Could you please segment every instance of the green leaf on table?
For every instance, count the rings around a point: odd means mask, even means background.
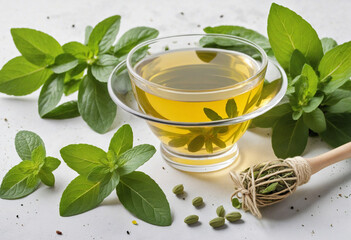
[[[120,176],[126,175],[132,172],[142,165],[146,162],[155,154],[156,150],[152,145],[146,144],[143,144],[136,146],[126,151],[117,158],[118,170]]]
[[[327,107],[325,110],[330,113],[351,113],[351,97],[347,97],[342,99],[334,105]]]
[[[295,49],[292,53],[290,61],[289,72],[292,78],[294,78],[301,74],[301,72],[305,64],[307,63],[306,60],[305,56],[297,49]]]
[[[306,146],[308,138],[308,127],[304,123],[302,117],[298,121],[294,121],[290,115],[285,115],[278,120],[274,126],[272,132],[272,146],[275,154],[278,158],[282,158],[284,159],[290,157],[298,156],[302,154]]]
[[[97,61],[95,62],[94,63],[91,68],[91,72],[94,77],[101,82],[107,82],[109,77],[116,66],[119,62],[119,61],[115,56],[107,54],[102,54],[104,55],[99,55]]]
[[[64,52],[69,54],[75,57],[76,59],[85,60],[89,59],[91,57],[90,55],[92,54],[89,48],[85,45],[79,42],[73,41],[68,43],[67,43],[62,46]]]
[[[79,63],[77,58],[76,58],[72,55],[68,53],[64,53],[59,55],[55,58],[55,60],[54,64],[49,67],[51,70],[57,74],[65,73],[66,72],[75,68]]]
[[[326,122],[325,117],[323,111],[318,108],[315,109],[315,110],[309,113],[303,113],[303,120],[305,125],[313,131],[317,133],[318,133],[322,132],[326,130]]]
[[[205,142],[205,137],[203,135],[199,135],[197,136],[191,140],[188,144],[188,150],[191,152],[196,152],[200,150],[203,146]]]
[[[31,160],[32,158],[32,152],[41,145],[45,151],[45,146],[43,141],[38,135],[33,132],[24,130],[17,132],[15,139],[15,147],[17,152],[19,156],[22,160]]]
[[[334,39],[330,38],[322,38],[321,41],[323,49],[324,54],[338,45],[336,41]]]
[[[38,67],[27,61],[24,57],[20,56],[12,59],[4,65],[0,72],[0,92],[10,95],[21,96],[29,94],[33,92],[39,88],[49,77],[51,75],[52,71],[43,67]]]
[[[53,157],[46,157],[44,160],[44,166],[43,164],[42,168],[44,171],[51,172],[58,168],[61,163],[62,162],[58,159]]]
[[[53,74],[45,83],[42,88],[39,96],[38,103],[38,108],[39,114],[42,118],[43,117],[53,109],[54,109],[59,102],[63,94],[64,88],[64,74]]]
[[[221,118],[216,112],[211,109],[207,108],[204,108],[203,110],[205,114],[207,117],[208,118],[212,121],[222,120],[222,116]]]
[[[113,150],[117,157],[118,156],[119,156],[126,151],[132,148],[133,146],[133,133],[131,128],[129,124],[125,124],[117,130],[117,131],[113,136],[111,139],[109,146],[109,150]]]
[[[234,99],[229,99],[226,104],[226,113],[229,119],[230,118],[234,118],[234,117],[238,116],[238,112],[236,103]]]
[[[46,66],[53,63],[56,56],[63,52],[61,46],[54,38],[47,34],[33,29],[23,28],[12,28],[11,31],[14,43],[19,51],[26,60],[37,66]]]
[[[320,73],[320,78],[322,83],[326,82],[326,84],[322,90],[327,93],[330,93],[341,86],[350,79],[351,75],[351,41],[340,45],[339,45],[328,51],[323,57],[319,65],[318,69]]]
[[[143,42],[157,37],[159,33],[157,29],[146,27],[136,27],[129,30],[122,35],[114,47],[114,50],[115,56],[120,57],[128,53],[133,48],[137,45]]]
[[[292,109],[289,103],[284,103],[273,108],[267,112],[262,115],[257,117],[252,120],[252,123],[254,127],[267,128],[271,128],[280,118],[281,117],[290,113],[292,113]]]
[[[5,176],[0,187],[0,198],[5,199],[16,199],[24,197],[36,190],[40,182],[39,177],[34,172],[37,168],[36,163],[30,160],[23,160],[22,162],[12,168]]]
[[[325,114],[327,126],[327,130],[319,134],[321,137],[323,141],[324,141],[331,146],[335,148],[351,141],[351,113],[343,113],[335,114],[331,113],[327,113]]]
[[[117,15],[116,15],[105,19],[97,24],[92,31],[89,37],[88,46],[93,52],[95,54],[100,53],[104,53],[108,51],[114,42],[120,27],[120,21],[121,17]]]
[[[69,167],[81,175],[86,176],[96,167],[101,165],[100,159],[101,159],[106,157],[106,152],[99,148],[91,145],[85,144],[71,144],[61,149],[60,152],[62,158],[66,163]]]
[[[140,219],[151,224],[162,226],[167,226],[171,225],[172,219],[169,204],[165,195],[162,190],[154,180],[144,173],[135,171],[135,172],[129,174],[121,177],[120,181],[116,189],[118,197],[120,201],[127,210]]]
[[[37,164],[40,168],[44,165],[44,161],[46,156],[45,148],[41,145],[39,146],[32,151],[31,156],[31,160]]]
[[[70,102],[63,103],[52,110],[43,116],[42,118],[51,119],[67,119],[76,117],[80,116],[79,110],[78,109],[78,105],[77,101],[68,101]]]
[[[285,70],[289,69],[291,57],[295,49],[297,49],[303,54],[307,61],[316,69],[323,55],[323,51],[321,41],[320,41],[316,32],[308,22],[294,12],[289,9],[274,3],[271,6],[268,18],[268,26],[267,30],[270,43],[276,58],[280,64]]]
[[[55,178],[52,172],[48,172],[43,170],[40,170],[38,174],[38,176],[42,182],[46,185],[52,187],[50,186],[54,186],[55,182]]]
[[[93,32],[93,27],[89,25],[87,27],[86,25],[85,32],[85,37],[84,44],[87,45],[88,45],[89,40],[92,30]]]

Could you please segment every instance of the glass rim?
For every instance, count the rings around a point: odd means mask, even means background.
[[[168,120],[155,117],[146,114],[139,109],[138,111],[130,107],[117,97],[112,87],[112,78],[116,71],[117,71],[126,65],[126,60],[124,60],[117,65],[110,75],[107,85],[109,94],[113,101],[124,110],[136,116],[148,121],[159,123],[167,125],[188,127],[215,126],[224,126],[231,125],[247,121],[263,114],[271,109],[281,101],[284,96],[287,89],[288,81],[286,74],[282,67],[277,63],[271,60],[268,61],[275,66],[280,73],[282,79],[282,83],[281,87],[276,95],[266,104],[253,111],[240,116],[234,118],[224,119],[214,121],[202,122],[181,122]],[[135,96],[133,101],[136,101]]]
[[[189,34],[175,35],[158,38],[148,40],[139,44],[132,49],[128,54],[126,60],[126,64],[128,72],[133,76],[132,80],[136,80],[140,82],[146,86],[161,89],[168,92],[179,94],[188,94],[203,95],[213,93],[230,91],[234,89],[240,88],[244,88],[249,83],[257,79],[265,70],[267,66],[268,62],[268,58],[266,52],[259,45],[244,38],[239,37],[225,34],[210,34],[203,33],[199,34]],[[261,54],[262,58],[262,62],[258,69],[256,73],[243,81],[226,87],[211,89],[203,91],[189,90],[179,89],[168,87],[149,81],[141,76],[136,72],[132,66],[132,55],[141,48],[146,46],[163,40],[170,39],[174,38],[174,39],[186,37],[220,37],[235,40],[244,43],[253,47]],[[233,50],[226,50],[229,51],[235,51]]]

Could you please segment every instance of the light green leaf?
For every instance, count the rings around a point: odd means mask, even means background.
[[[304,64],[302,70],[301,75],[305,77],[307,81],[308,85],[307,94],[307,98],[311,98],[312,97],[316,94],[318,83],[319,82],[318,77],[313,69],[310,65],[306,64]]]
[[[95,54],[100,53],[104,53],[108,51],[114,42],[120,27],[120,21],[121,17],[117,15],[108,18],[102,21],[95,26],[91,33],[89,37],[88,46],[93,52]]]
[[[208,118],[212,121],[222,120],[221,119],[223,118],[219,116],[216,112],[211,109],[207,108],[204,108],[203,110],[205,114],[207,117]]]
[[[324,54],[338,45],[336,41],[334,39],[330,38],[322,38],[321,41],[323,49]]]
[[[70,54],[76,58],[78,59],[85,60],[89,59],[90,55],[92,55],[92,54],[89,48],[85,45],[79,42],[78,42],[75,41],[64,44],[62,47],[64,52]]]
[[[302,108],[304,112],[308,113],[314,111],[322,102],[324,98],[324,95],[322,94],[318,94],[318,93],[307,103],[308,104],[302,107]]]
[[[22,55],[28,61],[38,66],[46,66],[53,63],[56,56],[62,53],[63,51],[60,45],[54,38],[47,34],[33,29],[23,28],[12,28],[11,32],[15,45]]]
[[[60,152],[62,158],[70,168],[74,170],[81,175],[86,176],[97,166],[101,166],[101,162],[99,160],[106,157],[106,152],[99,148],[91,145],[85,144],[71,144],[61,149]]]
[[[118,156],[119,156],[126,151],[132,148],[133,146],[133,133],[131,128],[129,124],[125,124],[117,130],[117,131],[112,138],[109,145],[109,150],[113,150],[117,157]]]
[[[301,74],[301,72],[306,62],[305,56],[297,49],[295,49],[292,53],[291,57],[290,62],[289,72],[292,78],[294,78]]]
[[[115,104],[109,96],[106,84],[99,82],[88,72],[88,74],[80,85],[78,96],[78,108],[81,115],[85,122],[95,131],[99,133],[103,133],[107,132],[110,128],[116,116],[117,108]]]
[[[91,68],[91,72],[95,78],[101,82],[107,82],[112,72],[116,66],[119,62],[119,60],[115,57],[111,55],[107,54],[102,54],[104,55],[99,55],[98,60],[93,64]]]
[[[68,53],[64,53],[59,55],[55,58],[55,60],[54,64],[50,66],[50,69],[57,74],[65,73],[66,72],[75,68],[79,63],[78,59],[76,58],[72,55]]]
[[[318,133],[322,132],[326,130],[326,122],[325,117],[323,111],[318,108],[315,109],[315,110],[309,113],[304,113],[303,116],[303,120],[306,126],[316,133]]]
[[[253,119],[252,123],[254,127],[267,128],[271,128],[278,120],[281,117],[292,112],[292,111],[291,107],[289,103],[285,103],[275,107],[264,114],[260,116]]]
[[[55,108],[43,116],[42,118],[51,119],[67,119],[76,117],[80,116],[80,113],[79,113],[77,101],[71,101],[64,103]]]
[[[64,88],[64,74],[56,75],[58,74],[53,74],[45,83],[42,88],[39,96],[38,103],[38,108],[39,114],[42,118],[43,117],[48,113],[55,108],[55,107],[59,102],[63,94]]]
[[[29,94],[33,92],[39,88],[49,77],[51,75],[52,71],[43,67],[39,67],[34,65],[27,61],[24,57],[20,56],[12,59],[4,65],[0,72],[0,92],[10,95],[21,96]]]
[[[169,204],[165,195],[162,190],[154,180],[144,173],[136,171],[132,173],[121,177],[121,178],[116,190],[118,197],[120,201],[127,210],[140,219],[151,224],[162,226],[167,226],[171,225],[172,221]]]
[[[278,182],[274,182],[274,183],[269,184],[266,188],[260,191],[259,193],[264,194],[270,193],[276,190],[277,186],[278,186]]]
[[[92,169],[90,173],[88,174],[87,179],[90,181],[99,181],[103,179],[110,171],[106,166],[96,166],[96,167]]]
[[[351,97],[347,97],[342,99],[334,105],[330,106],[326,108],[326,111],[330,113],[351,113]]]
[[[36,134],[34,132],[22,130],[17,133],[15,139],[15,147],[17,152],[19,156],[22,160],[31,160],[32,154],[33,151],[40,146],[44,146],[43,147],[45,151],[45,147],[44,143],[40,137]]]
[[[85,37],[84,44],[87,45],[88,45],[89,40],[92,30],[93,32],[93,27],[89,25],[87,27],[86,25],[85,32]]]
[[[120,57],[128,53],[133,48],[137,45],[147,40],[152,39],[157,37],[159,33],[157,29],[146,27],[137,27],[129,30],[121,36],[114,48],[114,52],[117,57]]]
[[[238,116],[238,112],[236,103],[234,99],[229,99],[226,104],[226,113],[229,119],[230,118],[234,118],[234,117]]]
[[[46,153],[44,147],[41,145],[40,145],[32,151],[31,156],[31,160],[36,163],[40,167],[44,165],[44,160],[46,156]]]
[[[351,113],[344,113],[336,114],[329,113],[325,114],[327,125],[327,130],[319,134],[321,136],[322,140],[334,148],[342,145],[346,143],[351,142]]]
[[[132,148],[126,151],[121,155],[117,158],[118,170],[118,171],[121,177],[122,176],[128,174],[132,172],[142,165],[147,161],[155,154],[156,150],[152,145],[147,144],[143,144]]]
[[[274,3],[272,3],[268,18],[268,28],[267,30],[270,43],[276,58],[282,67],[287,70],[289,70],[290,60],[294,50],[297,49],[304,55],[307,61],[316,69],[323,55],[323,51],[321,43],[316,32],[308,22],[294,12],[289,9]]]
[[[40,170],[38,176],[42,182],[46,185],[52,187],[50,186],[54,186],[55,182],[55,178],[53,174],[51,172],[43,171],[45,170]]]
[[[44,171],[51,172],[58,168],[61,163],[62,162],[58,159],[53,157],[46,157],[44,160],[44,166],[43,164],[42,168]]]

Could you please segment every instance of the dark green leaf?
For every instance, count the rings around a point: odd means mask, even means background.
[[[68,71],[71,70],[77,66],[78,64],[79,63],[77,58],[76,58],[72,55],[68,53],[64,53],[59,55],[55,58],[55,60],[54,64],[50,66],[50,69],[54,72],[58,74],[60,74]]]
[[[309,113],[304,113],[303,116],[303,120],[306,126],[316,133],[318,133],[322,132],[326,130],[326,122],[325,117],[323,111],[318,108],[315,109],[315,110]]]
[[[234,118],[234,117],[238,116],[238,112],[236,103],[234,99],[229,99],[226,104],[226,113],[229,119],[230,118]]]
[[[77,91],[78,91],[80,84],[82,80],[83,79],[79,79],[77,80],[73,79],[68,82],[64,84],[64,92],[65,96],[68,96]]]
[[[157,184],[154,180],[144,173],[140,172],[135,172],[121,177],[120,182],[117,187],[117,194],[120,201],[127,210],[140,219],[151,224],[162,226],[167,226],[171,225],[172,221],[169,204],[165,195],[162,190]]]
[[[79,113],[77,101],[71,101],[64,103],[55,108],[43,116],[43,118],[50,119],[67,119],[76,117],[80,116],[80,113]]]
[[[128,53],[133,48],[140,43],[141,43],[147,40],[152,39],[157,37],[159,33],[157,29],[146,27],[137,27],[129,30],[121,36],[114,48],[114,52],[117,57],[120,57]]]
[[[327,108],[326,109],[327,112],[332,113],[351,113],[351,97],[347,97],[347,98],[342,99],[334,105],[330,106]]]
[[[121,177],[122,176],[128,174],[132,172],[142,165],[152,157],[156,151],[156,149],[151,145],[146,144],[142,144],[132,148],[126,151],[118,157],[117,161],[118,165],[118,171]]]
[[[203,135],[199,135],[197,136],[191,140],[189,144],[188,145],[188,150],[191,152],[196,152],[200,150],[203,146],[205,142],[205,137]]]
[[[27,61],[24,57],[20,56],[13,59],[6,63],[3,67],[0,72],[0,92],[10,95],[21,96],[29,94],[33,92],[39,88],[49,77],[51,75],[52,71],[43,67],[39,67],[34,65]]]
[[[346,113],[334,114],[328,113],[324,116],[326,117],[327,127],[326,131],[320,133],[321,138],[332,147],[337,147],[346,143],[351,142],[351,113]]]
[[[104,53],[108,51],[114,42],[116,37],[119,30],[121,16],[115,15],[103,20],[95,26],[91,33],[89,37],[88,46],[93,52],[95,54],[100,53]]]
[[[213,153],[213,145],[211,140],[210,139],[206,139],[205,142],[205,148],[208,153]]]
[[[282,158],[284,159],[290,157],[298,156],[302,154],[306,146],[308,138],[308,129],[305,125],[301,117],[298,121],[294,121],[290,115],[286,115],[279,119],[273,128],[272,135],[272,146],[275,154],[278,158]]]
[[[119,62],[119,60],[115,57],[111,55],[105,54],[103,55],[99,55],[99,57],[97,61],[92,65],[91,70],[92,73],[95,78],[101,82],[107,82],[112,72],[116,66]]]
[[[276,123],[279,118],[283,116],[292,112],[292,111],[291,107],[289,103],[285,103],[275,107],[264,114],[260,116],[253,119],[252,123],[255,127],[266,128],[271,128]]]
[[[295,78],[296,76],[300,75],[303,67],[305,63],[307,63],[304,55],[297,49],[295,49],[292,53],[290,61],[289,74],[290,72],[291,77]]]
[[[282,67],[287,70],[290,64],[290,60],[294,50],[297,49],[303,54],[308,62],[315,68],[316,68],[323,55],[323,51],[321,43],[316,32],[308,22],[291,10],[282,6],[272,3],[268,19],[268,28],[267,30],[270,43],[276,58]]]
[[[338,45],[336,41],[334,39],[330,38],[322,38],[321,41],[323,49],[324,54]]]
[[[62,53],[63,51],[60,45],[54,38],[47,34],[33,29],[23,28],[12,28],[11,32],[15,45],[22,55],[28,61],[38,66],[46,66],[53,63],[56,56]]]
[[[61,149],[60,152],[62,158],[70,168],[74,170],[78,173],[84,176],[88,176],[89,173],[96,167],[101,165],[101,162],[99,160],[106,157],[106,153],[101,149],[91,145],[85,144],[71,144]]]
[[[214,137],[212,140],[213,143],[217,146],[221,148],[225,148],[226,146],[225,141],[224,143],[221,139]]]
[[[126,151],[132,148],[133,146],[133,133],[131,128],[129,124],[126,124],[119,128],[110,141],[109,150],[113,150],[117,157],[118,156],[119,156]]]
[[[58,74],[53,74],[45,83],[42,88],[39,96],[38,103],[38,108],[39,114],[42,118],[43,117],[53,109],[54,109],[59,102],[63,94],[64,88],[64,76],[63,74],[57,75]]]
[[[24,131],[19,131],[16,135],[15,140],[15,144],[16,150],[19,156],[22,160],[31,160],[31,155],[34,150],[35,149],[40,146],[43,146],[44,150],[46,148],[45,147],[44,143],[40,137],[36,134],[34,132],[28,131],[22,130]]]
[[[62,47],[64,52],[70,54],[76,58],[78,59],[85,60],[89,59],[90,55],[92,55],[89,48],[81,43],[75,41],[64,44]]]
[[[24,160],[19,164],[13,167],[5,176],[0,187],[0,198],[7,199],[16,199],[21,198],[35,191],[38,186],[40,182],[39,177],[33,173],[37,170],[38,166],[32,161],[28,160]]]
[[[297,110],[299,111],[294,111],[292,115],[292,119],[296,121],[302,116],[303,112],[302,110]]]
[[[183,136],[171,139],[168,143],[168,144],[170,147],[174,147],[176,148],[181,147],[185,145],[189,142],[190,137],[187,135],[185,135]]]
[[[323,105],[325,105],[329,106],[334,105],[341,100],[345,98],[351,97],[351,90],[337,89],[336,90],[329,94],[325,96],[323,103]]]
[[[307,113],[314,111],[318,106],[322,103],[324,96],[323,94],[316,94],[308,103],[308,104],[302,107],[303,111]]]
[[[232,201],[232,206],[238,209],[241,209],[242,205],[240,202],[237,198],[233,198]]]
[[[88,74],[80,85],[78,96],[78,108],[81,115],[85,122],[95,131],[99,133],[103,133],[107,132],[110,128],[116,116],[117,108],[115,104],[109,96],[106,84],[99,82],[89,73]]]
[[[38,176],[42,182],[46,185],[52,187],[50,186],[54,186],[55,182],[55,178],[53,174],[51,172],[43,171],[45,170],[40,170]]]
[[[223,118],[219,116],[216,112],[211,109],[207,108],[204,108],[203,110],[205,114],[207,117],[208,118],[212,121],[222,120],[221,119]]]

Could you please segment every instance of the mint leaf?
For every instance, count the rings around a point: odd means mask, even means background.
[[[338,45],[336,41],[334,39],[330,38],[322,38],[321,41],[323,49],[324,54]]]
[[[330,106],[326,108],[326,111],[330,113],[351,113],[351,96],[342,99],[334,105]]]
[[[22,130],[24,131],[20,131],[16,134],[15,141],[15,147],[17,152],[19,156],[22,160],[31,160],[32,158],[32,152],[41,145],[45,151],[45,147],[44,143],[40,137],[36,134],[34,132],[28,131]]]
[[[196,152],[200,150],[203,146],[205,142],[205,137],[203,135],[199,135],[197,136],[190,141],[190,143],[188,143],[188,150],[191,152]]]
[[[223,118],[219,116],[216,112],[211,109],[207,108],[204,108],[203,110],[205,114],[207,117],[208,118],[212,121],[222,120],[221,119]]]
[[[82,213],[90,210],[98,206],[116,187],[118,183],[119,179],[118,175],[111,173],[103,179],[99,181],[88,181],[84,176],[79,176],[76,178],[67,186],[62,195],[60,203],[60,215],[65,217],[74,215]]]
[[[42,170],[51,172],[58,168],[61,163],[61,161],[56,158],[52,157],[46,157],[44,160],[44,165],[42,166]]]
[[[156,149],[151,145],[146,144],[142,144],[135,147],[126,151],[121,155],[117,158],[118,170],[118,171],[121,177],[122,176],[128,174],[132,172],[142,165],[152,157],[156,151]]]
[[[291,77],[294,78],[301,74],[302,69],[306,62],[306,59],[304,55],[297,49],[295,49],[292,53],[290,61],[290,65],[289,70]]]
[[[119,62],[119,60],[115,57],[111,55],[107,54],[102,54],[104,55],[99,55],[97,61],[93,64],[91,68],[91,72],[94,77],[101,82],[107,82],[109,77],[116,66]]]
[[[38,103],[38,108],[39,114],[42,118],[43,117],[54,108],[59,102],[63,94],[64,86],[64,76],[63,74],[57,75],[58,74],[53,74],[45,83],[42,88],[39,96]]]
[[[110,171],[110,169],[105,166],[96,166],[96,167],[92,169],[90,173],[88,174],[87,179],[90,181],[99,181],[103,179]]]
[[[294,50],[297,49],[303,54],[308,62],[316,69],[323,55],[323,51],[321,43],[316,32],[308,22],[291,10],[282,6],[273,3],[271,6],[268,18],[268,26],[267,30],[270,43],[276,58],[282,67],[287,70],[289,70],[290,60]]]
[[[50,66],[50,69],[57,74],[65,73],[66,72],[70,70],[71,70],[77,66],[79,62],[78,61],[74,56],[68,53],[64,53],[59,55],[55,58],[55,60],[54,64]]]
[[[44,160],[46,156],[46,153],[44,147],[41,145],[39,146],[32,151],[31,156],[31,160],[37,164],[40,168],[44,165]]]
[[[291,107],[289,103],[285,103],[275,107],[262,115],[257,117],[252,120],[252,123],[254,127],[267,128],[271,128],[281,117],[290,113],[292,113],[292,111]]]
[[[348,42],[341,45],[337,46],[326,53],[323,57],[318,68],[320,75],[321,82],[327,82],[327,84],[322,89],[324,92],[329,93],[333,91],[341,86],[350,79],[351,75],[351,42]],[[327,81],[331,76],[331,79],[328,83]]]
[[[55,182],[55,178],[53,174],[51,172],[43,171],[45,170],[40,170],[38,174],[38,176],[42,182],[46,185],[52,187],[50,186],[54,186]]]
[[[92,30],[93,32],[93,27],[89,25],[85,28],[85,37],[84,44],[87,45],[88,45],[89,40]]]
[[[226,104],[226,113],[229,119],[230,118],[234,118],[234,117],[238,116],[238,112],[236,103],[234,99],[229,99]]]
[[[118,197],[120,201],[126,209],[140,219],[151,224],[162,226],[170,226],[172,221],[169,204],[165,195],[161,189],[154,180],[144,173],[140,172],[134,172],[127,175],[121,177],[120,182],[116,189]]]
[[[72,118],[80,116],[80,113],[79,113],[77,101],[71,101],[64,103],[55,108],[43,116],[42,118],[53,119],[65,119]]]
[[[302,76],[306,77],[308,85],[307,92],[307,98],[311,98],[312,97],[316,94],[318,83],[318,77],[313,69],[310,65],[304,63],[301,73]]]
[[[315,109],[315,110],[309,113],[304,113],[303,116],[303,120],[306,126],[315,132],[318,133],[322,132],[326,130],[326,122],[325,117],[323,111],[318,108]]]
[[[113,150],[117,157],[118,156],[119,156],[126,151],[132,148],[133,146],[133,133],[131,128],[130,125],[126,124],[125,124],[117,130],[117,131],[112,138],[109,145],[109,150]]]
[[[120,27],[120,21],[121,17],[117,15],[108,18],[102,21],[95,26],[91,33],[89,37],[88,46],[93,52],[95,54],[100,53],[104,53],[108,51],[114,42]]]
[[[319,134],[321,137],[323,141],[324,141],[334,148],[342,145],[351,141],[351,113],[346,113],[334,114],[329,113],[325,114],[327,125],[327,130]]]
[[[86,60],[90,58],[92,54],[89,48],[81,43],[75,41],[64,44],[62,47],[64,52],[69,54],[73,56],[77,59],[84,60]]]
[[[133,48],[137,45],[147,40],[152,39],[157,37],[159,33],[157,29],[146,27],[137,27],[129,30],[120,37],[117,43],[114,48],[114,52],[117,57],[120,57],[128,53]]]
[[[106,84],[99,82],[88,71],[88,75],[85,77],[80,85],[78,96],[78,108],[81,115],[85,122],[95,131],[99,133],[103,133],[107,132],[110,128],[115,118],[116,114],[117,108],[115,104],[109,96]]]
[[[71,144],[61,149],[60,152],[62,158],[66,163],[69,167],[81,175],[86,176],[96,167],[101,165],[100,159],[101,159],[106,157],[106,152],[99,148],[91,145],[85,144]]]
[[[336,90],[329,94],[324,98],[323,105],[325,105],[329,106],[334,105],[340,101],[345,98],[351,97],[351,90],[340,89],[336,89]]]
[[[23,28],[12,28],[11,32],[15,45],[22,55],[28,61],[38,66],[46,66],[53,63],[56,56],[62,53],[62,49],[60,45],[54,38],[47,34],[33,29]]]
[[[308,138],[308,130],[301,117],[298,121],[294,121],[291,117],[291,115],[285,115],[279,119],[273,128],[272,135],[272,145],[274,152],[277,157],[285,159],[285,158],[297,156],[302,154],[306,146]]]
[[[64,84],[64,92],[65,96],[68,96],[72,94],[77,91],[78,91],[80,84],[82,80],[83,79],[71,79],[71,80],[65,83]]]
[[[322,102],[324,98],[324,95],[320,93],[317,93],[306,105],[302,107],[303,111],[307,113],[314,111]]]
[[[0,198],[7,199],[17,199],[26,196],[36,190],[40,182],[38,176],[34,172],[37,168],[37,164],[29,160],[25,160],[20,163],[12,168],[5,176],[0,187]]]
[[[0,72],[0,92],[10,95],[21,96],[29,94],[36,90],[48,79],[52,72],[44,67],[38,67],[27,61],[24,57],[20,56],[12,59],[4,65]]]

